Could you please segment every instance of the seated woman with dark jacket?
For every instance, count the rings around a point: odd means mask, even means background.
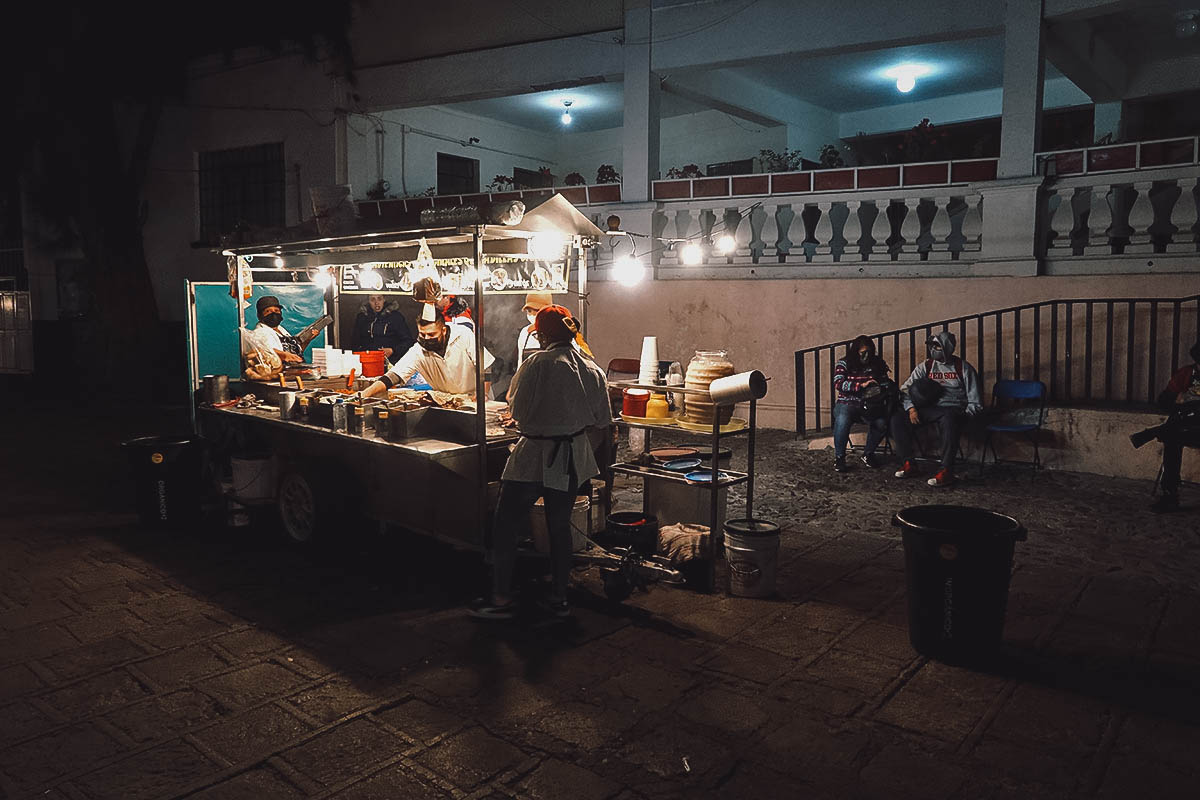
[[[390,303],[384,295],[369,295],[367,304],[361,307],[355,322],[351,343],[353,351],[383,350],[386,358],[393,362],[409,350],[415,341],[407,321],[394,303]]]
[[[874,343],[868,336],[860,335],[848,346],[846,355],[835,365],[833,381],[837,397],[833,410],[833,427],[836,471],[843,472],[847,469],[845,456],[851,427],[855,422],[862,422],[868,425],[867,437],[861,461],[872,469],[880,465],[875,456],[875,449],[888,431],[890,411],[888,404],[894,394],[894,384],[888,379],[889,367],[876,353]]]

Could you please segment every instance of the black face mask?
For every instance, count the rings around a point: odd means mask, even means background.
[[[279,326],[282,321],[282,313],[273,312],[265,315],[260,319],[268,326],[273,328]]]
[[[872,357],[870,351],[866,351],[859,354],[858,355],[859,362],[862,366],[866,367],[871,365],[872,361]]]
[[[448,337],[433,339],[418,339],[418,343],[423,349],[444,357],[448,342]]]

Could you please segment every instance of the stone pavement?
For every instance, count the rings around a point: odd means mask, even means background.
[[[1151,484],[1064,473],[1001,472],[943,491],[865,470],[834,476],[829,453],[807,451],[786,432],[762,435],[756,514],[784,525],[778,599],[752,600],[659,587],[615,607],[603,599],[594,573],[580,572],[572,623],[487,625],[467,620],[460,610],[485,579],[478,558],[407,536],[358,533],[334,550],[291,551],[269,530],[233,531],[211,526],[187,535],[144,532],[125,508],[129,489],[116,441],[166,422],[56,416],[30,419],[3,444],[0,538],[0,797],[91,798],[611,798],[1195,798],[1200,744],[1200,587],[1200,511],[1163,519],[1144,513]],[[1031,531],[1017,549],[1003,658],[987,673],[949,666],[915,655],[907,640],[902,547],[890,516],[899,508],[929,502],[971,504],[1013,514]],[[637,502],[635,487],[625,486],[623,502]]]

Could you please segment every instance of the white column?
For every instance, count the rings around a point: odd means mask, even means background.
[[[1043,96],[1044,60],[1043,55],[1042,0],[1006,0],[1004,45],[1002,122],[998,179],[1030,176],[1034,170],[1033,156],[1038,144]]]
[[[651,182],[657,178],[659,166],[659,113],[660,79],[651,69],[652,13],[650,0],[627,0],[625,7],[623,156],[622,171],[622,198],[624,202],[645,202],[651,199]]]

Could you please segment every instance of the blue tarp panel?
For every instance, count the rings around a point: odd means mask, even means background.
[[[241,377],[240,343],[235,300],[230,297],[228,283],[197,283],[192,285],[195,301],[195,320],[197,365],[196,380],[207,374],[224,374],[234,378]],[[245,327],[252,329],[257,323],[255,303],[259,296],[270,294],[280,299],[283,315],[283,327],[290,333],[295,334],[325,313],[324,291],[312,283],[260,283],[253,286],[249,307],[244,310]],[[312,346],[323,347],[326,342],[326,331],[322,331],[313,341]],[[304,355],[306,361],[311,361],[311,345]]]

